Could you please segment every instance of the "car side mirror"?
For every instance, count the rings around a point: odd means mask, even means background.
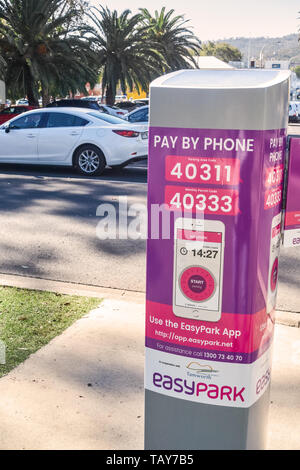
[[[9,133],[10,131],[10,126],[9,125],[5,127],[5,133]]]

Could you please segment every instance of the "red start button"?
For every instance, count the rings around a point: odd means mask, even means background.
[[[183,293],[186,297],[196,302],[208,300],[213,294],[215,290],[215,282],[214,278],[209,271],[201,267],[190,267],[184,271],[181,275],[180,280],[180,286]]]

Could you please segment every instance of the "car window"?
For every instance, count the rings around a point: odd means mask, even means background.
[[[71,106],[76,107],[80,107],[85,108],[89,106],[89,103],[85,101],[82,101],[78,99],[78,100],[70,102],[71,103],[66,102],[66,105],[70,104]]]
[[[68,104],[68,101],[60,100],[61,101],[57,101],[53,103],[53,105],[59,107],[63,107],[68,105],[72,105],[73,104],[69,102]]]
[[[79,126],[81,127],[86,125],[90,122],[89,121],[85,119],[75,115],[64,113],[58,113],[54,112],[56,113],[49,113],[46,127],[48,128],[67,127],[74,127]]]
[[[128,120],[131,122],[137,122],[145,120],[147,120],[146,118],[146,114],[145,110],[138,110],[130,116],[128,116]],[[148,114],[148,111],[147,112]]]
[[[78,116],[75,116],[75,120],[74,121],[73,126],[77,126],[82,127],[87,125],[90,121],[87,120]]]
[[[16,114],[20,114],[24,112],[28,111],[28,108],[24,107],[17,107],[15,108],[14,109],[14,113]]]
[[[15,107],[9,107],[11,108],[6,108],[0,112],[2,113],[0,114],[14,114],[15,112]]]
[[[109,114],[106,108],[100,105],[99,108],[99,110],[103,113]]]
[[[99,106],[97,102],[95,101],[89,101],[88,103],[90,108],[94,109],[99,110]]]
[[[100,120],[107,122],[111,124],[124,124],[125,122],[124,120],[114,116],[107,114],[103,113],[89,112],[88,114]]]
[[[19,118],[10,123],[10,128],[15,129],[25,129],[36,128],[40,127],[40,126],[42,119],[43,113],[32,113],[34,114],[29,114],[22,116]]]

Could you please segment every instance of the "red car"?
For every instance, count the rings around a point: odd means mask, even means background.
[[[0,125],[9,120],[24,112],[34,109],[37,107],[25,105],[17,105],[13,106],[12,104],[12,106],[5,108],[4,109],[0,111]]]

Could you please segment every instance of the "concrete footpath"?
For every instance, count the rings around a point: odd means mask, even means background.
[[[104,291],[104,299],[99,308],[88,314],[6,376],[0,379],[1,414],[0,419],[0,450],[33,449],[74,449],[143,450],[144,380],[144,294],[114,292],[110,299]],[[300,328],[276,323],[267,449],[288,450],[300,450]],[[283,321],[285,316],[280,313],[279,318]]]

